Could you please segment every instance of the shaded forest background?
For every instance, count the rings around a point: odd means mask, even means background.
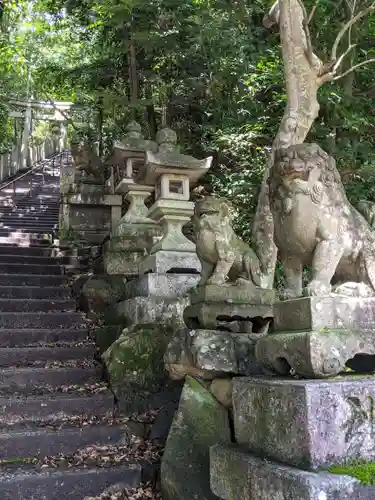
[[[168,125],[177,131],[182,151],[198,157],[214,155],[214,166],[206,181],[214,191],[231,199],[237,209],[237,228],[245,238],[250,237],[250,223],[270,147],[283,113],[286,98],[278,32],[264,29],[261,21],[271,4],[265,0],[36,0],[31,2],[13,1],[0,2],[0,73],[0,144],[2,152],[11,148],[14,132],[7,102],[9,97],[72,101],[76,103],[70,134],[98,143],[103,154],[109,151],[114,140],[121,138],[130,119],[140,120],[147,135],[153,139],[158,127]],[[355,203],[360,199],[375,200],[375,64],[369,64],[336,83],[323,86],[320,91],[321,112],[307,140],[317,142],[336,158],[350,200]],[[318,55],[331,47],[339,30],[350,17],[352,8],[370,4],[368,0],[320,0],[311,27],[314,47]],[[375,13],[351,30],[351,39],[356,45],[347,66],[375,57]],[[51,125],[36,121],[32,139],[36,141],[51,132]],[[311,9],[316,0],[305,0],[306,8]]]

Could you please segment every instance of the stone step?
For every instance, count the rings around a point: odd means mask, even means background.
[[[62,347],[31,347],[23,348],[19,347],[11,348],[0,348],[0,367],[7,368],[13,366],[24,367],[28,366],[37,361],[43,362],[54,361],[80,360],[93,359],[95,351],[94,346],[76,347]]]
[[[58,342],[77,343],[85,341],[88,334],[87,328],[77,329],[59,329],[55,328],[51,329],[35,329],[25,328],[23,329],[0,329],[0,347],[19,347],[37,344],[40,345],[49,345]]]
[[[34,275],[64,275],[64,267],[58,264],[52,265],[30,264],[10,263],[1,261],[0,264],[0,274]]]
[[[0,312],[63,312],[71,312],[76,311],[76,303],[73,299],[68,300],[46,299],[0,299]]]
[[[0,208],[0,213],[8,213],[21,214],[26,213],[32,215],[39,214],[58,215],[60,210],[60,209],[58,204],[54,205],[46,205],[42,203],[36,203],[32,204],[28,203],[24,204],[24,203],[19,202],[17,203],[13,203],[10,205],[2,205]]]
[[[33,395],[33,390],[37,387],[53,388],[59,386],[88,384],[96,382],[100,378],[101,372],[101,368],[33,368],[6,368],[0,369],[0,390],[4,393],[10,394],[14,392],[30,393],[30,396]]]
[[[114,411],[114,398],[108,389],[108,393],[104,394],[83,395],[79,396],[67,394],[61,394],[29,397],[25,398],[4,398],[0,397],[0,424],[6,425],[24,423],[22,424],[41,422],[58,422],[65,418],[89,415],[96,418],[104,417]]]
[[[0,312],[0,328],[10,328],[14,329],[25,328],[58,328],[62,329],[77,328],[84,328],[86,325],[82,313],[78,312],[69,312],[69,314],[62,312],[21,312],[17,313],[11,312]]]
[[[32,274],[28,275],[14,274],[0,274],[0,286],[60,286],[66,284],[68,280],[68,276],[64,275],[40,275]]]
[[[60,453],[67,454],[75,452],[78,447],[82,448],[89,445],[98,445],[115,444],[119,443],[124,436],[125,430],[124,426],[95,425],[78,428],[67,428],[60,430],[40,430],[8,433],[0,432],[0,460],[24,457],[43,457],[56,455]]]
[[[49,257],[57,250],[50,246],[43,245],[37,244],[29,246],[21,246],[14,244],[2,244],[0,247],[0,254],[2,255],[11,253],[13,256],[18,255]]]
[[[0,299],[6,299],[4,298],[15,299],[45,299],[56,300],[71,299],[71,293],[70,288],[66,287],[49,287],[27,286],[29,287],[21,286],[0,286]],[[0,253],[0,262],[2,257]]]
[[[0,230],[5,231],[17,232],[32,233],[39,233],[48,232],[57,228],[58,224],[56,223],[47,224],[47,223],[33,222],[29,224],[23,222],[19,223],[18,222],[14,223],[4,222],[0,221]]]
[[[28,237],[36,238],[39,237],[45,233],[49,233],[54,228],[48,228],[44,230],[42,227],[39,231],[39,228],[31,228],[13,229],[9,228],[9,229],[0,228],[0,236],[3,237],[8,237],[12,235],[14,237],[25,235],[28,235]]]
[[[29,223],[33,222],[42,223],[58,223],[60,217],[56,216],[52,216],[48,214],[32,215],[22,215],[16,212],[13,214],[9,214],[0,216],[0,222],[25,222]],[[1,208],[0,213],[1,214]]]
[[[19,254],[13,255],[1,254],[0,252],[0,263],[7,263],[11,264],[15,263],[19,264],[38,265],[43,267],[50,266],[61,266],[65,265],[74,264],[78,261],[76,257],[63,256],[59,257],[44,257],[29,255],[25,255]]]
[[[41,471],[34,471],[28,472],[23,469],[16,473],[2,474],[0,481],[0,498],[3,500],[59,500],[65,498],[71,500],[82,500],[86,497],[95,496],[110,486],[120,483],[129,487],[135,487],[141,482],[142,476],[141,466],[129,464],[123,466],[107,468],[80,468],[61,471],[57,470]]]

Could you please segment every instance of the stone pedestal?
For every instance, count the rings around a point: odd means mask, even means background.
[[[327,377],[336,375],[348,368],[359,373],[375,372],[375,338],[373,332],[375,325],[375,298],[351,298],[332,295],[328,297],[311,297],[292,300],[276,303],[274,307],[274,333],[262,339],[257,345],[256,354],[259,361],[267,370],[272,371],[280,375],[286,375],[292,372],[303,377]]]
[[[214,285],[199,286],[191,292],[191,305],[185,310],[184,314],[185,324],[190,328],[218,329],[240,333],[253,333],[257,336],[268,332],[268,328],[273,316],[273,310],[272,306],[275,294],[273,290],[257,288],[250,283],[244,282],[241,284],[228,284],[220,286]]]
[[[238,498],[256,500],[323,500],[363,500],[373,498],[374,488],[361,485],[359,481],[349,476],[330,473],[331,466],[359,461],[367,462],[375,460],[374,404],[375,382],[373,378],[350,376],[327,381],[317,380],[283,380],[260,378],[239,378],[233,380],[233,414],[235,438],[238,445],[229,447],[217,446],[211,449],[211,490],[222,499]]]
[[[155,241],[160,238],[161,230],[159,226],[152,223],[121,223],[116,229],[110,240],[105,243],[103,257],[106,274],[118,274],[129,278],[134,277],[139,275],[139,266],[152,247]]]
[[[62,227],[60,225],[61,238],[63,241],[65,233],[68,239],[75,238],[83,240],[89,244],[100,244],[103,240],[118,223],[121,217],[122,196],[105,193],[103,186],[88,184],[87,185],[81,184],[77,185],[73,184],[72,188],[73,192],[64,194],[62,200],[62,206],[60,211]]]
[[[269,324],[272,319],[272,305],[274,294],[272,290],[262,290],[249,283],[245,284],[230,284],[221,286],[213,285],[199,286],[191,290],[190,295],[191,305],[184,310],[184,321],[188,328],[181,329],[169,344],[165,357],[166,366],[172,378],[177,379],[182,378],[187,374],[201,377],[209,381],[217,377],[229,377],[235,375],[255,375],[264,374],[255,357],[255,346],[260,337],[267,334]]]

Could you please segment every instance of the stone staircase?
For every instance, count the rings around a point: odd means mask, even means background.
[[[58,224],[59,202],[59,169],[52,167],[52,161],[47,161],[39,168],[16,182],[16,191],[10,186],[0,191],[0,500],[51,500],[65,497],[71,500],[81,500],[86,496],[95,495],[112,484],[122,482],[129,486],[138,485],[142,478],[142,466],[138,463],[129,466],[125,460],[117,460],[115,467],[111,458],[118,450],[125,454],[127,435],[122,421],[116,415],[113,395],[102,381],[102,369],[94,360],[95,349],[88,337],[88,328],[81,313],[76,311],[75,301],[71,299],[65,265],[71,264],[71,257],[58,257],[50,242]],[[55,164],[63,159],[56,157]],[[89,454],[94,450],[94,458]],[[106,460],[100,458],[104,453]]]

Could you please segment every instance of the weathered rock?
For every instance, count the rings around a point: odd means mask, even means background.
[[[100,354],[104,353],[119,337],[122,333],[123,329],[122,325],[110,325],[106,326],[103,326],[95,328],[94,333],[95,343],[99,350]]]
[[[163,357],[166,347],[173,333],[173,329],[165,325],[155,324],[143,324],[124,329],[119,338],[103,353],[102,358],[106,366],[112,390],[117,398],[120,409],[125,412],[143,411],[153,404],[156,395],[168,386],[168,378],[164,368]],[[171,398],[175,393],[171,392]],[[164,395],[167,396],[167,390]]]
[[[327,381],[311,380],[287,380],[246,378],[234,379],[233,386],[233,414],[236,440],[243,447],[256,454],[298,467],[307,469],[325,467],[354,460],[375,461],[374,402],[375,380],[371,377],[343,377]]]
[[[161,481],[164,500],[213,500],[217,498],[211,491],[209,481],[209,448],[216,443],[226,444],[230,442],[230,430],[228,412],[216,400],[209,391],[196,380],[188,377],[183,390],[178,411],[173,422],[166,445],[162,461],[161,476]]]
[[[240,374],[245,375],[255,375],[263,373],[255,357],[255,343],[251,336],[246,334],[236,334],[215,330],[196,330],[180,329],[169,344],[164,358],[167,369],[173,379],[181,379],[186,375],[199,376],[207,380],[211,380],[221,375]]]
[[[264,369],[282,376],[292,373],[304,378],[325,378],[334,376],[346,371],[348,367],[358,373],[366,373],[375,372],[375,337],[373,331],[360,331],[340,329],[334,330],[328,329],[321,331],[309,331],[272,334],[261,338],[257,344],[255,350],[256,358]]]
[[[116,304],[123,297],[124,289],[124,281],[122,276],[98,276],[92,275],[85,283],[82,289],[82,296],[87,305],[87,311],[91,313],[95,316],[104,314],[105,310],[110,306]]]
[[[359,481],[351,477],[336,475],[324,472],[317,473],[305,471],[253,456],[235,446],[224,446],[216,445],[211,448],[210,457],[211,489],[218,497],[224,500],[350,500],[362,498],[365,500],[370,497],[360,497],[354,496],[359,488]]]
[[[214,396],[225,408],[230,409],[232,408],[232,400],[233,386],[232,379],[219,378],[213,380],[209,388],[211,392]]]

